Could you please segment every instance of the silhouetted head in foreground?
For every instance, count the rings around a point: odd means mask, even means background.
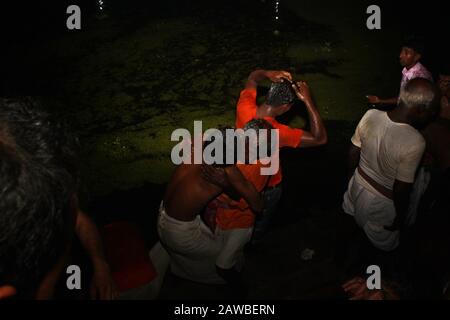
[[[30,99],[0,99],[0,299],[13,295],[22,298],[32,298],[49,271],[52,270],[66,248],[72,233],[74,224],[74,216],[71,209],[72,198],[76,188],[78,175],[76,151],[77,140],[69,134],[65,127],[54,119]]]

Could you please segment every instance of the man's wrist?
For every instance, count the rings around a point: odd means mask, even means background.
[[[308,109],[315,109],[315,106],[311,98],[306,98],[304,101],[305,104]]]
[[[262,77],[265,79],[270,79],[270,75],[271,71],[269,70],[261,70]]]

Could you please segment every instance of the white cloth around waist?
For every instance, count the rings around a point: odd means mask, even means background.
[[[349,183],[346,193],[344,194],[343,209],[347,214],[354,216],[356,222],[365,232],[367,236],[374,246],[381,250],[390,251],[394,249],[398,246],[399,236],[399,231],[388,231],[383,227],[392,225],[396,215],[395,207],[392,200],[382,195],[367,183],[359,174],[356,170]]]
[[[181,221],[169,216],[165,211],[163,203],[161,203],[158,219],[158,233],[161,241],[167,250],[171,258],[171,271],[178,276],[193,281],[212,284],[222,284],[226,282],[216,273],[216,260],[221,250],[221,244],[202,221],[198,214],[193,221]]]

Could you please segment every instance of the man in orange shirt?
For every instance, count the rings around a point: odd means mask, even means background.
[[[256,211],[255,207],[251,207],[248,202],[239,196],[232,198],[233,195],[228,195],[223,193],[209,203],[207,209],[207,215],[214,216],[214,224],[212,225],[217,241],[220,245],[221,249],[215,261],[217,273],[229,284],[234,291],[235,297],[245,297],[246,291],[245,287],[241,278],[241,272],[243,267],[244,247],[250,240],[252,235],[255,218],[262,210]],[[249,163],[247,158],[245,163],[238,163],[236,166],[246,180],[251,183],[258,193],[263,191],[266,186],[270,176],[262,174],[262,168],[272,165],[261,158],[259,153],[258,160],[253,164]],[[257,145],[248,143],[246,157],[248,157],[250,149],[257,149],[265,147],[272,151],[272,143],[276,143],[270,133],[265,138],[260,129],[270,130],[273,129],[269,122],[261,119],[255,119],[248,122],[244,127],[244,131],[251,129],[257,131]],[[226,175],[220,173],[218,169],[209,168],[207,181],[217,185],[221,185],[223,189],[231,189]]]
[[[235,139],[233,147],[228,145],[226,138],[217,141],[223,148],[223,154],[216,160],[225,164],[216,163],[211,166],[199,164],[183,163],[176,168],[172,177],[168,184],[165,195],[160,207],[160,213],[158,219],[158,232],[161,242],[167,250],[171,258],[171,271],[179,277],[198,282],[213,284],[228,283],[232,286],[236,285],[234,279],[216,269],[216,265],[222,267],[221,261],[228,259],[233,259],[236,251],[236,241],[228,241],[228,235],[222,233],[218,236],[212,232],[201,218],[199,214],[208,203],[219,197],[232,207],[233,212],[243,212],[239,219],[236,214],[236,219],[241,223],[252,226],[254,220],[252,210],[256,212],[261,211],[263,206],[262,197],[259,193],[264,188],[267,177],[259,174],[261,166],[257,164],[246,164],[247,159],[241,163],[237,162],[239,150]],[[211,184],[208,178],[208,173],[220,171],[226,184],[219,184],[215,178]],[[252,127],[256,132],[259,128],[269,129],[273,128],[265,121],[261,120]],[[210,147],[208,142],[216,144],[216,138],[207,138],[202,148]],[[250,147],[255,149],[256,145],[247,144],[245,158],[250,158]],[[223,192],[229,192],[239,200],[234,201]],[[231,164],[226,162],[230,154],[235,156]],[[230,236],[237,241],[241,233],[237,232],[238,236]],[[223,128],[221,132],[225,138],[227,129]],[[257,137],[258,142],[264,139]],[[226,257],[221,251],[227,252]],[[224,216],[227,221],[228,214]],[[229,248],[223,251],[223,247]],[[224,257],[219,259],[219,255]],[[213,165],[216,169],[212,170]]]
[[[255,70],[249,76],[244,90],[241,91],[236,113],[236,128],[241,128],[249,121],[256,118],[268,121],[275,129],[279,129],[279,147],[284,147],[301,148],[321,146],[327,143],[327,133],[325,127],[311,96],[309,87],[306,82],[301,81],[293,84],[291,74],[286,71],[277,71]],[[255,244],[261,239],[267,229],[272,215],[281,196],[281,185],[282,177],[280,168],[277,173],[270,178],[264,193],[264,197],[265,207],[261,215],[258,216],[255,225],[252,243]],[[278,122],[275,118],[290,110],[296,98],[300,99],[305,105],[307,110],[310,127],[310,131],[305,131],[301,129],[289,127]],[[258,83],[265,79],[272,80],[272,84],[263,104],[257,105],[256,100]]]

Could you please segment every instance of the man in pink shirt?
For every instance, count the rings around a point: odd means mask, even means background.
[[[422,40],[416,37],[408,37],[404,42],[399,56],[400,64],[404,67],[402,71],[402,77],[400,86],[400,90],[411,80],[415,78],[424,78],[433,81],[431,73],[419,62],[422,57],[424,49],[424,45]],[[398,101],[398,97],[399,96],[387,99],[382,99],[377,96],[373,96],[369,95],[367,98],[370,104],[377,104],[396,105]]]

